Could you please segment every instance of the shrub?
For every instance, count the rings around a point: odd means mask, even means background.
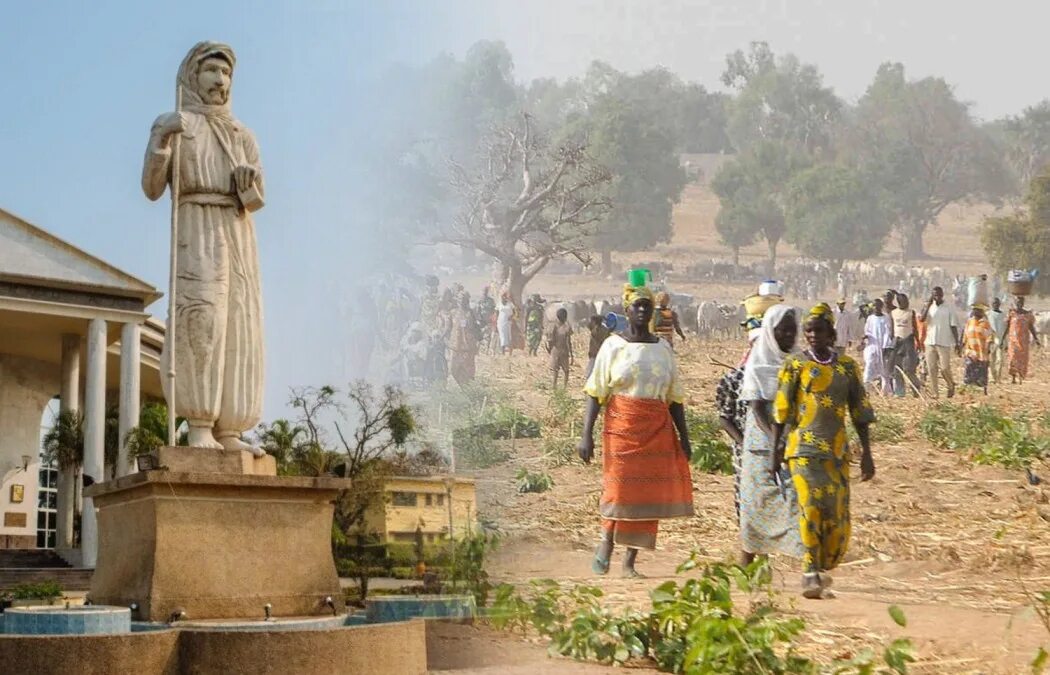
[[[577,439],[570,437],[548,437],[544,439],[541,449],[542,456],[544,461],[547,466],[553,468],[570,464],[577,460],[578,455],[576,449]]]
[[[881,672],[907,673],[907,663],[914,661],[911,643],[905,639],[896,640],[885,649],[882,657],[888,669],[877,669],[875,654],[868,649],[849,661],[838,660],[825,668],[793,652],[793,641],[805,631],[804,621],[779,615],[772,601],[768,569],[762,560],[745,568],[720,564],[704,566],[700,575],[682,582],[668,581],[650,592],[651,608],[647,613],[629,609],[615,612],[607,608],[601,588],[577,585],[564,590],[552,580],[533,581],[524,595],[508,584],[497,587],[489,618],[497,628],[533,630],[548,639],[551,653],[620,665],[634,659],[652,658],[661,671],[699,675],[734,673],[746,675],[781,674],[851,673],[859,675]],[[677,570],[681,573],[696,569],[699,565],[695,554]],[[904,625],[903,612],[891,606],[890,615],[900,625]],[[734,596],[747,598],[743,610],[734,600]]]
[[[50,580],[40,582],[19,584],[8,590],[12,598],[18,600],[51,600],[59,598],[63,596],[63,590],[61,586],[57,581]]]
[[[686,414],[686,419],[692,450],[691,464],[698,469],[707,473],[732,474],[734,470],[733,465],[733,450],[726,441],[716,416],[708,414],[699,414],[687,409]]]
[[[484,568],[484,557],[499,544],[498,534],[481,532],[472,534],[456,541],[454,545],[454,551],[448,570],[448,577],[454,589],[461,589],[474,595],[478,607],[483,607],[487,605],[488,596],[493,587]]]
[[[550,490],[554,484],[553,480],[549,474],[540,472],[534,473],[523,467],[518,472],[516,476],[518,483],[518,493],[541,493]]]
[[[1038,424],[1022,413],[1014,417],[1006,417],[990,406],[984,405],[968,408],[951,404],[940,404],[929,409],[920,422],[920,430],[927,439],[942,448],[968,451],[974,463],[1000,466],[1011,469],[1029,468],[1034,461],[1050,456],[1050,434],[1040,419]]]
[[[506,450],[496,445],[491,434],[482,427],[472,427],[453,430],[453,442],[456,454],[457,464],[463,468],[478,469],[484,469],[501,463],[507,460],[510,455]]]

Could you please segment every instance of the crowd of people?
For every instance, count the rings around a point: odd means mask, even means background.
[[[947,301],[942,287],[934,287],[917,311],[906,294],[893,290],[851,311],[844,296],[833,307],[821,302],[804,311],[783,302],[783,286],[776,290],[765,287],[745,301],[747,345],[740,363],[721,378],[715,395],[720,424],[734,444],[735,494],[742,565],[773,553],[801,560],[801,594],[809,599],[827,598],[831,571],[842,562],[851,535],[850,502],[851,459],[858,459],[861,482],[876,475],[868,427],[877,421],[870,396],[922,396],[938,399],[943,378],[948,398],[956,394],[952,355],[963,358],[962,382],[987,392],[988,381],[999,382],[1003,365],[1015,383],[1028,376],[1029,344],[1039,345],[1032,313],[1025,308],[1024,296],[1016,296],[1013,308],[1004,313],[999,297],[988,306],[972,301],[965,323],[956,316],[956,296]],[[594,460],[594,424],[604,408],[600,537],[591,568],[596,574],[608,573],[615,545],[624,546],[623,575],[641,577],[635,566],[639,551],[655,549],[660,520],[693,514],[689,461],[692,453],[684,406],[686,397],[672,341],[675,329],[654,330],[654,315],[667,308],[648,288],[627,285],[622,293],[626,325],[600,343],[585,385],[587,399],[579,454],[584,463]],[[854,426],[858,448],[849,448],[846,424]]]

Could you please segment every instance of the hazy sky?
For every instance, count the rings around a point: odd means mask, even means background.
[[[1025,0],[1000,0],[994,3],[951,0],[654,0],[461,0],[454,2],[457,25],[463,26],[459,52],[477,38],[502,39],[510,48],[522,78],[547,75],[568,76],[581,73],[593,59],[602,59],[623,70],[638,70],[658,64],[711,88],[718,87],[726,54],[753,41],[768,41],[776,53],[791,52],[816,65],[840,95],[852,101],[861,95],[881,62],[891,60],[904,62],[908,76],[943,75],[983,118],[1012,114],[1050,95],[1050,83],[1026,75],[1042,62],[1050,4]]]
[[[262,258],[268,356],[267,417],[282,413],[288,385],[327,383],[346,350],[346,327],[333,320],[333,304],[353,301],[353,290],[383,260],[402,252],[370,251],[360,245],[370,227],[357,213],[370,195],[354,189],[354,151],[382,119],[384,101],[367,99],[361,85],[377,77],[392,62],[420,63],[445,50],[461,55],[477,39],[502,39],[510,46],[520,78],[579,75],[596,58],[628,71],[661,64],[686,77],[716,88],[726,53],[764,39],[778,52],[790,51],[819,66],[829,84],[850,100],[861,94],[881,61],[903,60],[910,76],[944,75],[984,118],[1011,113],[1050,95],[1050,83],[1033,76],[1050,12],[1043,3],[1008,1],[986,3],[850,0],[796,2],[745,0],[674,2],[670,0],[416,0],[381,1],[322,0],[126,2],[65,0],[18,3],[7,8],[0,29],[0,60],[6,65],[0,83],[0,205],[163,289],[167,280],[168,201],[147,202],[139,186],[142,157],[152,119],[173,107],[174,75],[185,52],[199,39],[230,42],[239,57],[233,88],[233,110],[258,136],[267,178],[267,207],[256,215]],[[151,309],[163,317],[163,300]]]

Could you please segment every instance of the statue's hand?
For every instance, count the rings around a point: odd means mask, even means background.
[[[255,182],[258,173],[255,167],[248,165],[243,165],[234,168],[233,175],[237,191],[242,192],[248,190]]]
[[[187,117],[185,113],[179,112],[172,112],[161,116],[158,120],[156,127],[158,134],[166,141],[173,134],[185,131],[187,124]]]

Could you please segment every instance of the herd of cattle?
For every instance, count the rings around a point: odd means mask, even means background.
[[[742,304],[729,304],[713,300],[697,301],[691,295],[671,293],[671,306],[678,314],[681,327],[697,336],[708,339],[733,337],[741,335],[741,324],[747,316]],[[545,321],[554,322],[557,311],[563,307],[567,310],[570,322],[583,330],[591,316],[596,315],[604,319],[609,313],[623,314],[622,306],[616,298],[593,300],[549,301],[545,308]],[[1050,337],[1050,310],[1035,313],[1037,334]],[[959,310],[959,319],[963,320],[963,310]]]

